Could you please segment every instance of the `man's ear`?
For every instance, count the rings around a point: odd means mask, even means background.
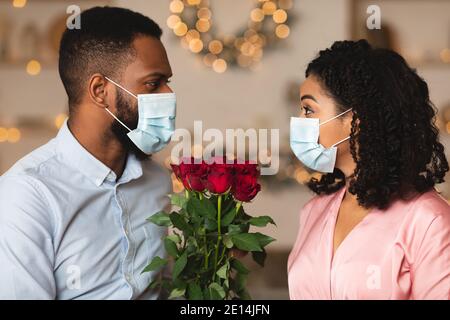
[[[102,74],[96,73],[91,76],[89,80],[88,89],[88,96],[91,102],[97,106],[104,109],[109,106],[108,102],[111,97],[111,92],[108,97],[108,93],[107,86],[108,82]]]

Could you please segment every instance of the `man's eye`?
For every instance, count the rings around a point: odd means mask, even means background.
[[[148,85],[150,87],[155,88],[159,86],[160,82],[158,81],[154,81],[152,82],[147,82],[146,85]]]
[[[160,87],[162,84],[163,80],[159,80],[157,81],[152,81],[146,82],[146,85],[152,89],[154,89]],[[172,81],[169,79],[164,82],[167,84],[171,82]]]

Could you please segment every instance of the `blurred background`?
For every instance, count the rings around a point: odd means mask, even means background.
[[[247,210],[256,215],[272,215],[279,227],[269,227],[264,231],[278,240],[269,246],[268,259],[264,270],[248,261],[254,271],[249,280],[250,292],[254,298],[288,299],[286,268],[287,257],[297,234],[299,210],[312,195],[302,184],[311,177],[294,159],[289,150],[289,118],[298,114],[298,91],[307,64],[320,50],[330,46],[336,40],[367,38],[373,45],[391,48],[401,53],[428,83],[432,100],[439,112],[437,120],[448,157],[450,150],[450,0],[384,0],[380,1],[350,0],[125,0],[108,1],[86,0],[0,0],[0,175],[19,159],[56,135],[67,114],[67,99],[57,69],[57,54],[60,36],[71,13],[66,11],[69,5],[78,5],[82,10],[99,5],[121,6],[140,12],[155,20],[164,30],[163,38],[174,73],[171,86],[178,95],[177,127],[193,130],[194,120],[203,120],[203,130],[210,128],[280,128],[280,170],[278,175],[263,178],[263,190]],[[366,26],[367,8],[374,4],[381,8],[382,30],[368,30]],[[155,159],[167,167],[170,148],[156,155]],[[450,198],[450,182],[437,186],[445,198]],[[174,180],[174,190],[181,191],[179,184]],[[194,146],[194,152],[201,152],[201,146]]]

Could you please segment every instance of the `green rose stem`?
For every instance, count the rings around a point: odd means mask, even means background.
[[[215,280],[216,276],[217,267],[218,257],[219,246],[222,239],[221,232],[221,209],[222,199],[222,195],[219,195],[218,198],[218,236],[216,245],[215,250],[214,270],[213,277],[213,281]]]
[[[222,253],[218,263],[220,265],[222,262],[223,261],[226,249],[226,247],[224,247],[222,251]],[[236,203],[236,213],[237,213],[242,205],[242,202],[240,201]]]
[[[237,202],[236,207],[236,213],[237,213],[242,205],[242,201],[238,201],[240,202]]]

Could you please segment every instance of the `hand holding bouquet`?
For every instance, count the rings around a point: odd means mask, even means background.
[[[233,162],[228,164],[224,158],[213,158],[209,164],[203,161],[196,163],[192,159],[185,159],[178,165],[172,164],[172,169],[185,188],[185,194],[174,194],[170,196],[172,204],[180,209],[171,213],[161,212],[150,217],[149,221],[161,226],[173,227],[173,234],[165,236],[164,243],[167,252],[174,260],[172,279],[157,279],[149,286],[153,287],[160,286],[170,292],[170,298],[183,297],[196,300],[209,299],[250,299],[245,284],[249,271],[237,258],[233,253],[237,250],[250,252],[257,263],[263,267],[266,255],[265,247],[275,239],[260,233],[249,232],[250,226],[263,227],[274,222],[269,216],[252,217],[244,211],[243,203],[251,201],[261,189],[258,182],[259,170],[257,164]],[[156,256],[143,272],[157,270],[169,262],[165,259]]]

